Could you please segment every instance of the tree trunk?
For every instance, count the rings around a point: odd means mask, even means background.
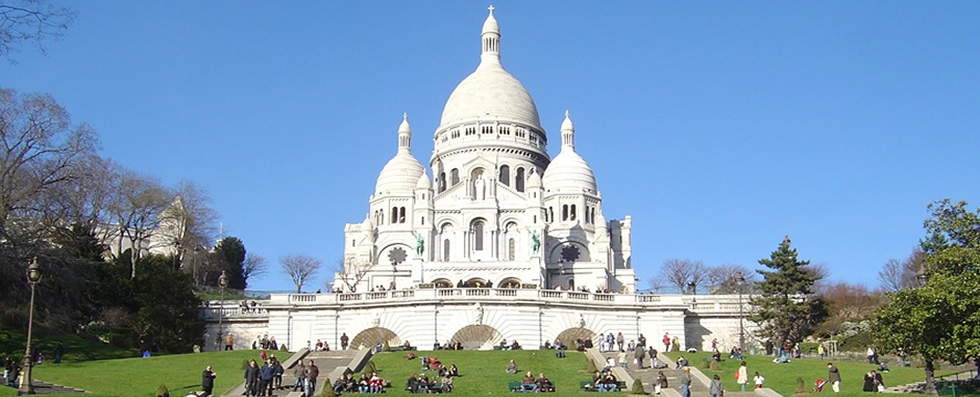
[[[931,395],[937,395],[938,392],[935,386],[934,375],[934,362],[932,357],[927,355],[923,355],[925,367],[924,371],[926,376],[924,393]]]

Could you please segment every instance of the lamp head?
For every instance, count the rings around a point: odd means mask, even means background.
[[[227,286],[229,282],[229,279],[226,273],[227,272],[223,270],[220,275],[218,279],[219,286],[222,288],[228,287]]]
[[[39,281],[42,276],[41,270],[36,257],[34,257],[31,264],[27,268],[27,276],[30,282],[34,283]]]

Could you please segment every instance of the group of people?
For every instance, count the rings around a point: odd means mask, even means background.
[[[273,396],[273,390],[279,390],[283,388],[281,384],[284,369],[280,362],[273,355],[264,360],[263,364],[260,368],[255,360],[251,360],[244,373],[245,390],[246,396]],[[210,370],[210,365],[205,371],[204,378],[202,381],[202,387],[207,379],[207,374]]]
[[[362,373],[359,379],[355,380],[352,374],[348,373],[339,377],[333,386],[333,392],[338,395],[345,392],[350,393],[382,393],[384,388],[390,386],[391,383],[379,377],[376,372],[371,372],[370,377],[366,373]]]
[[[520,350],[521,348],[520,344],[515,340],[517,339],[514,340],[510,343],[508,343],[506,339],[502,339],[498,346],[499,350]]]
[[[611,370],[606,370],[603,372],[597,371],[593,372],[592,380],[592,384],[598,392],[615,392],[618,388],[618,380]]]
[[[4,360],[4,378],[6,386],[17,387],[17,381],[21,368],[19,364],[15,359],[9,357]]]
[[[542,371],[536,379],[531,371],[527,371],[522,379],[521,386],[522,392],[531,392],[536,393],[555,392],[555,385],[547,378]]]
[[[420,357],[422,364],[422,371],[417,375],[411,375],[406,382],[405,389],[411,393],[431,393],[433,392],[446,393],[453,391],[453,378],[459,376],[459,369],[454,363],[448,367],[444,366],[436,357]],[[436,380],[431,381],[425,371],[433,370],[437,371]]]

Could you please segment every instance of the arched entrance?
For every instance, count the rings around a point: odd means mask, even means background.
[[[559,334],[557,338],[570,349],[574,349],[576,345],[575,343],[577,339],[588,340],[593,340],[597,335],[592,331],[588,329],[580,327],[575,328],[570,328],[563,331]]]
[[[453,335],[451,342],[456,341],[460,342],[465,350],[490,350],[501,338],[500,333],[495,329],[486,325],[470,325],[462,328]]]
[[[402,343],[396,334],[392,331],[388,329],[380,327],[375,327],[373,328],[365,329],[359,333],[352,339],[350,344],[351,348],[356,349],[363,347],[369,348],[374,346],[379,343],[383,344],[388,341],[389,346],[400,346]]]
[[[486,287],[487,281],[481,278],[472,278],[463,282],[463,286],[461,287],[468,288],[481,288]]]

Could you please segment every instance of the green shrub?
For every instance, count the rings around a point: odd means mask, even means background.
[[[707,358],[704,358],[701,364],[701,369],[705,369],[706,370],[710,368],[710,365],[711,359],[706,357]]]
[[[369,362],[365,364],[362,370],[363,373],[369,373],[376,372],[376,365],[373,361],[369,361]]]
[[[333,391],[332,388],[333,389],[331,381],[328,378],[324,383],[322,387],[321,394],[320,392],[319,397],[336,397],[336,395]]]
[[[164,385],[160,385],[154,394],[154,397],[170,397],[168,388]]]
[[[633,383],[631,393],[633,394],[642,395],[646,394],[641,380],[642,379],[636,378]]]
[[[801,354],[816,354],[818,350],[818,343],[810,342],[806,342],[804,343],[800,343],[800,350]]]
[[[719,363],[716,361],[712,359],[710,362],[709,369],[712,371],[720,371]]]
[[[588,357],[588,355],[585,356],[586,362],[585,371],[590,374],[591,374],[598,370],[598,369],[592,359]]]
[[[390,352],[392,350],[388,341],[385,341],[383,344],[382,351],[386,352]]]
[[[675,338],[672,342],[672,347],[671,351],[678,352],[680,351],[680,345],[679,340]]]
[[[806,387],[806,383],[802,377],[798,377],[796,381],[796,385],[795,387],[794,394],[803,394],[807,393]]]

